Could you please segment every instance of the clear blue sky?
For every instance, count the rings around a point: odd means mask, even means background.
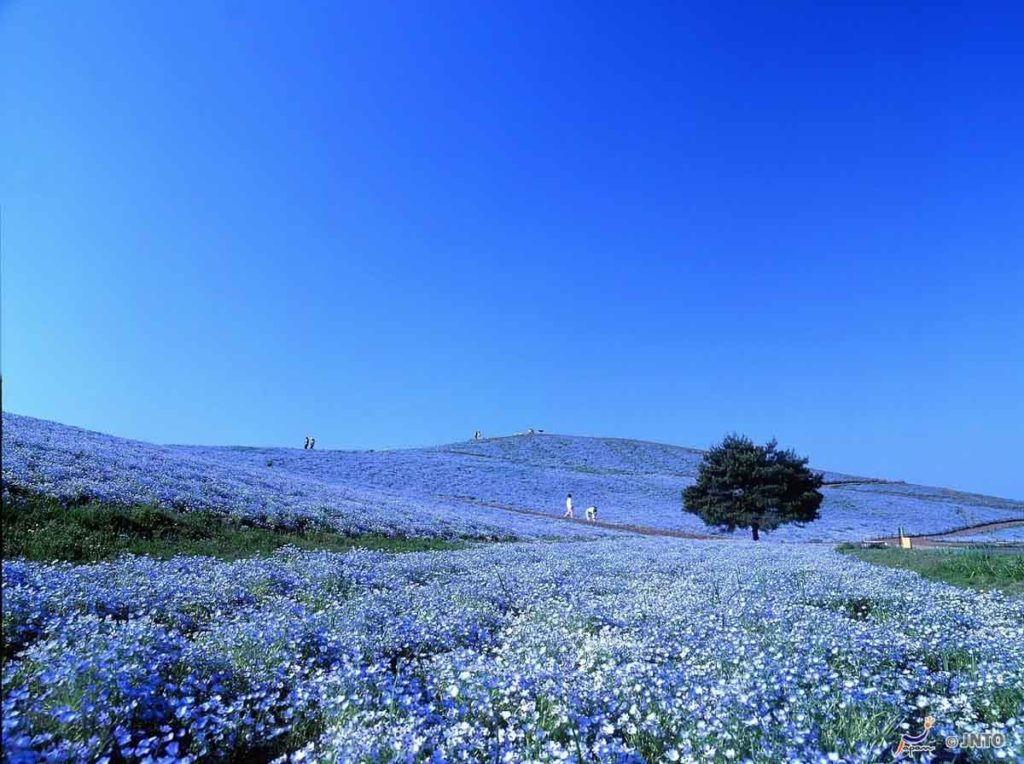
[[[324,448],[429,444],[532,427],[706,446],[732,430],[793,446],[824,467],[1024,498],[1024,12],[980,4],[686,3],[438,3],[60,2],[8,0],[0,5],[0,177],[4,409],[156,442],[300,445],[312,433]]]

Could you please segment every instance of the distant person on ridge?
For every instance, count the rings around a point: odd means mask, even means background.
[[[585,511],[586,519],[591,522],[597,522],[597,507],[594,505],[591,506],[587,507]]]
[[[566,511],[564,517],[572,519],[574,518],[574,514],[572,497],[571,493],[567,495],[565,502],[566,507]]]
[[[311,437],[307,436],[305,438],[304,449],[309,449],[310,447],[310,438]]]
[[[315,448],[315,444],[316,440],[315,437],[311,437],[310,440],[309,447],[311,450]]]

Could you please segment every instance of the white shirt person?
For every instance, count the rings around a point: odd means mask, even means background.
[[[564,516],[571,519],[574,518],[573,504],[572,497],[571,493],[567,495],[565,502],[566,510]]]

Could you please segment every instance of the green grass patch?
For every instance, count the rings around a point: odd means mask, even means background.
[[[978,666],[978,657],[965,648],[949,648],[935,652],[922,655],[922,662],[933,672],[943,671],[947,672],[974,673]]]
[[[891,548],[867,548],[850,545],[841,545],[839,551],[870,563],[915,571],[926,579],[945,582],[960,587],[981,590],[995,589],[1011,594],[1024,594],[1024,553],[968,549],[948,550],[906,550]]]
[[[816,716],[819,728],[819,734],[824,749],[849,755],[854,753],[858,745],[863,744],[873,745],[892,741],[896,734],[898,726],[903,717],[901,710],[879,701],[869,701],[847,707],[839,698],[823,700]]]
[[[284,546],[341,552],[358,547],[393,552],[413,552],[464,548],[468,542],[372,535],[348,536],[320,528],[297,530],[282,528],[252,526],[208,511],[182,512],[149,505],[124,506],[93,501],[77,504],[67,504],[49,497],[20,492],[16,495],[5,495],[2,513],[3,557],[47,561],[93,562],[112,558],[123,553],[141,554],[163,559],[179,555],[206,555],[228,560],[267,555]]]

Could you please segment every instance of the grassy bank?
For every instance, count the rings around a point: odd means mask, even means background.
[[[307,549],[345,551],[357,547],[396,552],[407,552],[464,548],[465,542],[366,535],[351,537],[322,529],[296,530],[248,526],[209,512],[180,512],[147,505],[123,506],[94,502],[68,506],[52,498],[31,494],[4,497],[2,516],[3,557],[47,561],[91,562],[111,558],[123,553],[141,554],[161,558],[183,555],[204,555],[227,559],[266,555],[286,545]]]
[[[966,549],[934,550],[904,550],[892,548],[864,548],[852,545],[842,545],[838,550],[868,562],[889,567],[913,570],[929,580],[941,581],[961,587],[982,590],[996,589],[1011,594],[1024,593],[1024,553]]]

